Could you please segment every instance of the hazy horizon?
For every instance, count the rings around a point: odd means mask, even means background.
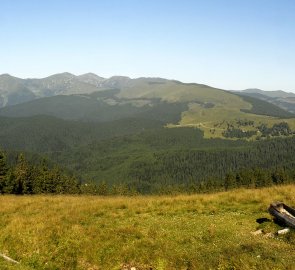
[[[65,72],[56,73],[54,74],[50,74],[46,76],[42,77],[36,77],[32,76],[28,77],[23,77],[15,76],[14,74],[4,73],[0,74],[0,76],[3,75],[7,75],[21,79],[25,79],[23,80],[30,79],[43,79],[55,75],[67,73],[71,74],[75,76],[79,76],[91,73],[92,74],[96,75],[104,79],[109,79],[109,78],[118,76],[119,77],[127,77],[131,79],[148,78],[159,78],[163,79],[179,81],[185,83],[194,83],[198,84],[198,82],[196,82],[190,81],[186,82],[179,80],[176,78],[153,77],[142,76],[138,77],[132,77],[120,74],[116,74],[109,77],[104,77],[99,74],[97,74],[93,72],[88,72],[80,74],[73,74],[75,73],[65,71]],[[282,89],[267,90],[254,87],[250,87],[242,89],[223,89],[217,86],[210,85],[205,83],[202,84],[212,87],[217,88],[228,91],[240,91],[254,89],[266,91],[282,91],[286,92],[295,93],[295,91],[281,90]]]
[[[295,22],[294,18],[295,2],[288,0],[278,2],[274,0],[248,1],[218,0],[202,1],[185,0],[181,2],[164,0],[143,2],[128,0],[122,2],[117,0],[105,1],[56,1],[44,2],[32,0],[24,1],[11,1],[5,0],[1,2],[2,14],[0,18],[3,40],[0,52],[0,74],[7,73],[19,78],[41,78],[66,71],[75,74],[93,73],[106,78],[116,75],[127,76],[132,78],[145,77],[159,77],[209,85],[217,88],[239,90],[250,88],[257,88],[265,90],[282,90],[288,92],[295,92],[294,69]]]

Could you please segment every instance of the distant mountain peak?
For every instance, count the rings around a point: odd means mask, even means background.
[[[90,72],[84,74],[82,74],[77,77],[88,77],[100,79],[106,79],[102,77],[101,77],[94,73]]]
[[[250,89],[246,89],[240,92],[244,93],[257,94],[262,94],[262,95],[274,98],[278,98],[295,97],[295,94],[291,92],[286,92],[281,90],[265,91],[260,89],[254,88],[248,88]]]
[[[92,80],[101,81],[106,79],[104,78],[99,76],[94,73],[89,72],[89,73],[82,74],[76,77],[80,80]]]
[[[126,76],[113,76],[105,80],[104,83],[105,86],[113,88],[120,88],[127,85],[129,81],[133,80],[132,79]]]
[[[250,93],[259,93],[264,92],[264,91],[258,88],[248,88],[244,90],[242,90],[242,91]]]
[[[59,73],[52,75],[46,78],[55,78],[53,77],[60,78],[73,78],[77,77],[73,74],[68,72],[62,72],[64,73]]]
[[[130,80],[131,78],[127,76],[122,76],[116,75],[111,77],[107,80]]]
[[[1,74],[0,77],[14,77],[10,75],[11,74],[5,73],[3,74]]]
[[[11,75],[7,73],[3,73],[5,74],[1,74],[0,77],[2,79],[13,79],[16,80],[14,79],[20,80],[21,80],[21,79]]]
[[[96,87],[100,87],[102,82],[106,79],[104,78],[99,76],[93,73],[88,73],[84,74],[77,76],[77,79],[81,82],[86,83],[92,85]]]

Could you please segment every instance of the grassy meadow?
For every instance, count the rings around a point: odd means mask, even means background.
[[[291,205],[295,205],[295,185],[250,190],[240,189],[222,193],[197,195],[114,197],[80,196],[0,196],[0,252],[20,262],[19,264],[13,264],[0,258],[0,269],[126,269],[259,269],[294,269],[295,253],[294,254],[295,235],[293,231],[283,236],[266,237],[268,232],[276,232],[280,227],[272,222],[267,222],[260,225],[255,220],[259,218],[271,218],[266,209],[272,201],[279,200]],[[260,236],[250,233],[260,228],[266,232]]]
[[[196,127],[204,131],[204,138],[224,138],[222,133],[227,130],[227,125],[229,124],[236,128],[240,128],[237,123],[237,119],[245,119],[253,121],[255,125],[246,127],[242,127],[243,130],[248,131],[257,131],[257,126],[264,124],[269,127],[282,122],[286,122],[294,132],[295,128],[295,119],[291,118],[287,119],[264,115],[259,115],[250,113],[246,113],[240,110],[242,104],[238,103],[230,105],[232,106],[219,105],[212,108],[204,108],[199,104],[191,103],[188,111],[182,113],[182,118],[179,125],[169,125],[169,127]],[[254,139],[258,136],[254,135],[252,139]]]

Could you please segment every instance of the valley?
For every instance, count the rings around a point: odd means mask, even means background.
[[[295,258],[295,195],[295,86],[294,82],[295,2],[271,0],[259,1],[167,1],[163,0],[139,1],[130,0],[120,1],[93,0],[77,1],[5,1],[1,2],[0,99],[0,270],[276,270],[293,270]]]
[[[248,96],[238,95],[226,91],[195,83],[187,84],[177,81],[158,78],[145,78],[131,79],[127,77],[120,76],[104,79],[94,74],[88,74],[77,76],[67,73],[62,73],[43,79],[31,79],[23,80],[7,75],[1,75],[0,82],[0,89],[6,88],[6,93],[10,89],[29,88],[33,91],[48,93],[47,97],[41,96],[30,101],[24,100],[12,106],[4,106],[0,111],[0,116],[13,117],[27,117],[41,115],[52,116],[66,120],[105,122],[129,118],[151,119],[161,121],[168,127],[195,127],[201,129],[204,133],[205,138],[222,138],[229,137],[224,135],[228,130],[239,130],[240,135],[245,132],[245,136],[240,136],[236,138],[256,139],[261,137],[259,126],[264,125],[270,128],[276,124],[287,123],[291,131],[295,129],[295,115],[271,103]],[[245,125],[241,127],[241,122],[251,121],[252,125]],[[19,100],[22,94],[13,90],[12,93],[20,95]]]
[[[293,114],[269,102],[252,97],[239,95],[200,84],[185,84],[178,81],[155,78],[144,78],[132,79],[121,76],[104,79],[94,74],[77,76],[67,73],[61,73],[44,79],[24,80],[6,75],[0,76],[0,87],[7,87],[6,91],[16,83],[30,87],[31,91],[51,93],[50,96],[37,98],[14,105],[6,105],[0,109],[0,133],[1,147],[7,157],[8,166],[14,166],[19,154],[23,152],[30,163],[38,165],[45,158],[50,166],[56,166],[78,179],[79,183],[94,183],[92,194],[96,189],[95,185],[106,185],[108,194],[116,193],[113,187],[121,187],[123,193],[158,194],[179,192],[223,191],[228,174],[234,174],[231,187],[265,186],[276,183],[276,172],[282,170],[284,175],[280,183],[290,183],[294,181],[294,143],[295,119]],[[247,182],[239,180],[239,173],[247,174]]]

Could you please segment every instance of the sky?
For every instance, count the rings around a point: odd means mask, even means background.
[[[133,78],[142,77],[160,77],[188,82],[202,83],[224,89],[239,90],[249,88],[258,88],[266,90],[276,90],[295,91],[295,1],[291,0],[87,0],[0,0],[0,74],[6,73],[23,78],[39,78],[62,72],[70,72],[77,75],[92,72],[104,77],[123,75]]]

